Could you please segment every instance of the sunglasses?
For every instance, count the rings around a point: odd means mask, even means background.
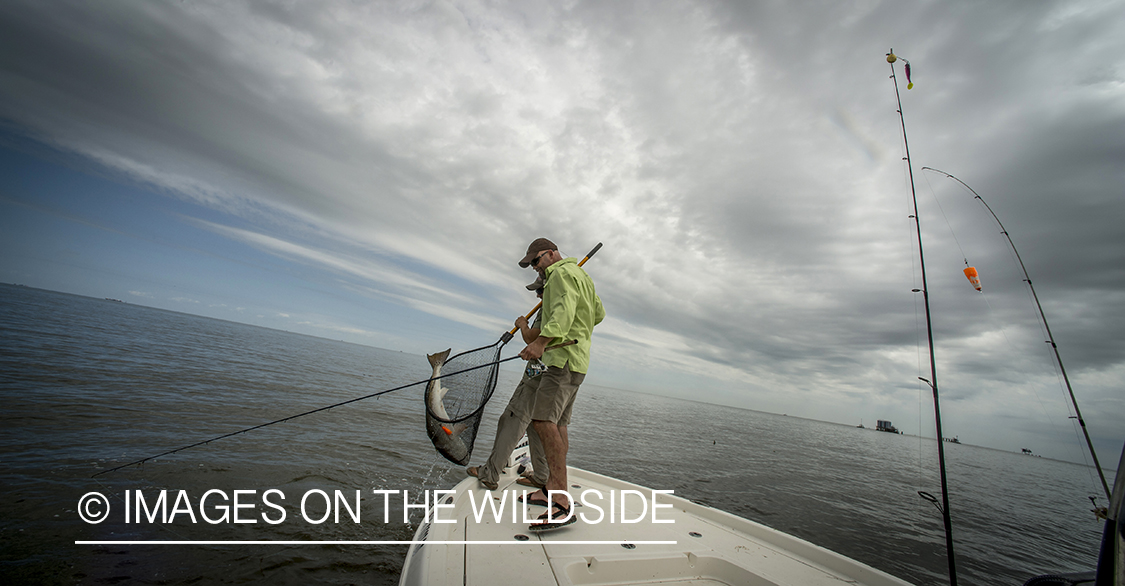
[[[529,263],[532,268],[536,268],[540,260],[546,253],[550,252],[549,250],[545,250],[538,255]]]

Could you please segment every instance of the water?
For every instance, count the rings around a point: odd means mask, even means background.
[[[75,540],[411,540],[420,512],[403,524],[401,496],[392,501],[387,524],[370,490],[409,490],[412,502],[424,489],[447,488],[463,478],[463,471],[437,457],[425,434],[421,386],[274,425],[91,479],[96,472],[178,446],[428,377],[428,365],[424,357],[114,302],[0,284],[0,491],[0,584],[108,584],[259,583],[396,584],[407,546],[147,545],[106,546],[74,545]],[[939,493],[934,442],[908,436],[584,385],[570,430],[572,465],[675,493],[795,535],[923,586],[947,583],[941,515],[916,492]],[[1100,532],[1085,495],[1097,493],[1088,470],[1080,465],[949,443],[947,453],[959,576],[963,584],[1020,584],[1033,573],[1092,570]],[[173,524],[123,523],[124,491],[138,491],[153,498],[162,490],[187,492],[193,510],[206,491],[256,490],[242,516],[258,523],[192,523],[182,510]],[[309,524],[300,517],[299,496],[315,489],[352,496],[358,488],[364,495],[363,522]],[[480,462],[490,445],[496,420],[520,373],[504,371],[480,432],[474,462]],[[79,498],[93,490],[109,496],[113,515],[100,525],[83,523],[77,512]],[[277,517],[259,498],[269,488],[283,491],[287,521],[273,525],[260,520],[262,512]],[[308,515],[315,518],[327,510],[313,501]]]

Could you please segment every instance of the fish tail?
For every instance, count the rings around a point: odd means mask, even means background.
[[[450,353],[451,349],[444,350],[445,351],[429,355],[427,357],[432,367],[438,367],[444,364]]]

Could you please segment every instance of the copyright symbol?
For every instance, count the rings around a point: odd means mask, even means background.
[[[109,500],[103,495],[97,492],[89,492],[79,499],[78,506],[78,513],[81,519],[90,524],[97,524],[105,520],[109,516],[110,506]]]

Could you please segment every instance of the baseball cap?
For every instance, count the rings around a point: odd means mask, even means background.
[[[545,238],[538,238],[529,245],[525,257],[519,261],[519,266],[524,268],[528,267],[537,254],[546,250],[558,250],[558,247],[552,242]]]

